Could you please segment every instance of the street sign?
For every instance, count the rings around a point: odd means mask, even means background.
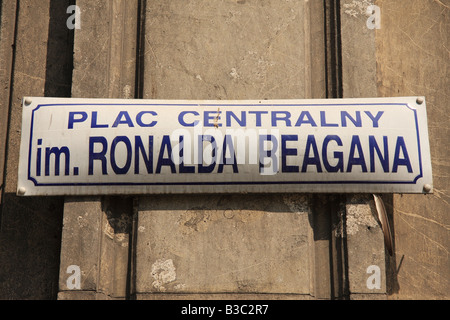
[[[47,195],[93,195],[128,194],[185,193],[432,193],[432,176],[425,100],[421,97],[351,99],[224,101],[126,100],[27,97],[23,102],[23,117],[18,186],[17,194],[26,196]]]

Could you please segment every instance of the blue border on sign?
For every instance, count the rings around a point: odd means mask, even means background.
[[[423,177],[422,159],[421,148],[417,110],[411,107],[406,103],[364,103],[342,104],[239,104],[235,106],[273,106],[278,107],[282,106],[289,107],[307,107],[328,106],[332,107],[341,106],[404,106],[413,111],[415,119],[419,157],[420,174],[412,181],[267,181],[257,182],[253,181],[225,182],[163,182],[152,183],[150,182],[140,183],[125,182],[107,183],[39,183],[35,178],[31,177],[31,158],[34,120],[35,112],[42,107],[67,106],[170,106],[187,106],[191,107],[206,106],[234,106],[229,104],[166,104],[162,103],[154,104],[124,104],[102,103],[86,103],[82,104],[45,104],[39,105],[32,111],[29,146],[28,169],[28,180],[33,182],[35,186],[40,187],[69,186],[158,186],[192,186],[234,185],[306,185],[311,184],[315,185],[320,184],[326,185],[347,184],[390,184],[394,185],[403,184],[416,184],[417,180]]]

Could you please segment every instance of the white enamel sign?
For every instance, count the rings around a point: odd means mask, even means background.
[[[432,193],[432,177],[425,100],[420,97],[357,99],[229,101],[120,100],[24,97],[18,187],[18,195],[89,195],[179,193],[266,193],[271,192],[336,193]]]

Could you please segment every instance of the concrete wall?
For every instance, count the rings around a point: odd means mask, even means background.
[[[419,96],[426,96],[435,194],[426,196],[410,195],[396,195],[384,198],[394,232],[394,255],[386,260],[388,290],[390,299],[448,299],[450,291],[449,280],[450,270],[448,250],[449,246],[449,222],[448,213],[450,209],[449,199],[448,160],[449,153],[448,132],[448,108],[447,100],[450,90],[448,78],[449,50],[448,52],[449,6],[447,1],[410,1],[406,2],[390,0],[368,1],[343,0],[341,4],[342,39],[343,92],[345,97],[374,96],[386,97]],[[381,28],[371,30],[366,27],[367,16],[366,7],[372,4],[379,6],[381,11]]]
[[[179,293],[190,293],[189,297],[195,298],[197,294],[290,294],[302,298],[314,296],[315,274],[313,224],[309,222],[312,211],[310,196],[292,198],[293,207],[287,205],[283,195],[249,196],[208,195],[204,196],[155,196],[139,199],[136,270],[136,294],[141,299],[170,298]],[[148,1],[146,11],[145,48],[147,53],[145,59],[144,98],[173,99],[240,99],[311,98],[314,90],[319,98],[325,95],[324,49],[323,36],[312,39],[310,31],[313,24],[323,35],[323,24],[317,25],[312,20],[323,21],[323,9],[319,1],[312,5],[303,1],[282,2],[249,0],[216,2],[190,1],[188,5],[182,1]],[[170,264],[173,276],[172,281],[159,280],[160,275],[165,272],[164,264]],[[301,206],[302,210],[292,210]],[[310,82],[314,75],[315,83]]]
[[[26,0],[18,1],[6,0],[1,2],[0,59],[0,180],[1,187],[0,240],[0,299],[55,299],[57,295],[62,223],[63,198],[20,198],[16,196],[17,176],[21,127],[21,101],[24,95],[70,97],[73,37],[67,28],[60,28],[65,24],[68,1],[44,1]]]
[[[449,165],[450,150],[449,137],[449,110],[448,99],[450,94],[449,75],[449,51],[450,3],[446,1],[417,0],[405,2],[390,0],[378,1],[382,14],[382,28],[376,32],[377,82],[379,96],[412,96],[421,95],[426,96],[434,187],[434,194],[426,196],[395,195],[393,199],[393,219],[395,232],[396,258],[395,271],[396,281],[393,285],[392,298],[401,299],[448,299],[450,295],[449,225],[450,200]]]
[[[347,195],[346,236],[349,249],[348,255],[350,280],[350,291],[353,299],[374,299],[373,291],[368,288],[365,282],[367,278],[367,269],[370,265],[379,267],[383,275],[382,288],[386,294],[389,289],[389,273],[385,272],[392,260],[386,250],[380,223],[377,219],[369,214],[374,211],[373,206],[373,195]],[[342,97],[347,98],[364,98],[377,97],[376,68],[376,62],[374,58],[376,53],[375,42],[375,31],[367,28],[366,23],[368,18],[365,12],[367,6],[372,5],[373,1],[360,2],[351,0],[345,0],[340,3],[341,32],[340,37],[342,77]],[[385,203],[391,199],[388,195],[383,196]],[[369,250],[367,243],[373,243]]]
[[[134,201],[130,198],[101,197],[83,198],[65,198],[64,212],[58,299],[125,299],[130,297],[130,281],[129,258],[131,226]],[[135,98],[138,14],[138,1],[123,0],[105,1],[85,1],[77,1],[77,5],[81,8],[82,23],[89,26],[76,30],[74,44],[74,66],[72,84],[72,97],[115,98]],[[79,291],[74,291],[67,287],[68,266],[77,265],[82,271],[82,283]]]

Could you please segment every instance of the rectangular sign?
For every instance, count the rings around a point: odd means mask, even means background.
[[[97,195],[120,194],[188,193],[419,193],[432,193],[432,176],[425,100],[421,97],[353,99],[230,101],[121,100],[24,97],[18,187],[18,194],[26,196],[45,195]]]

